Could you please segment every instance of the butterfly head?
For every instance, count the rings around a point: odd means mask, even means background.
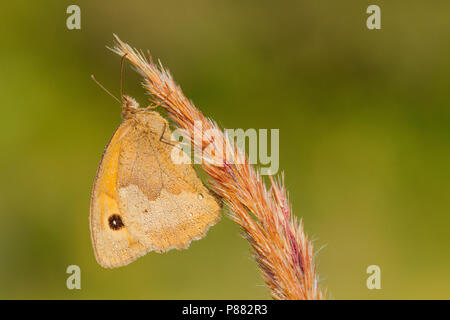
[[[139,103],[137,103],[135,99],[129,96],[123,94],[122,99],[122,117],[124,120],[128,119],[132,117],[137,113],[139,112]]]

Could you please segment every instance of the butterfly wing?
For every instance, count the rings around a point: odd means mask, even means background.
[[[221,208],[219,202],[203,184],[197,175],[192,164],[176,164],[171,160],[172,145],[161,140],[161,133],[164,129],[163,139],[169,141],[171,136],[167,121],[154,111],[123,122],[114,135],[106,149],[97,174],[92,195],[90,220],[92,241],[97,261],[101,266],[112,268],[127,265],[149,251],[165,252],[173,248],[182,249],[188,247],[191,241],[204,237],[208,229],[219,220]]]
[[[123,218],[118,204],[117,180],[119,165],[119,157],[125,146],[123,144],[126,139],[134,130],[133,125],[131,120],[127,120],[120,125],[107,146],[103,155],[102,160],[98,169],[91,197],[90,218],[90,222],[91,238],[96,258],[99,264],[106,268],[112,268],[122,266],[130,263],[147,252],[146,248],[132,237],[123,222]]]
[[[127,136],[127,152],[122,152],[119,160],[120,164],[118,175],[118,203],[124,219],[124,223],[132,236],[146,247],[150,251],[164,252],[174,248],[180,249],[187,248],[192,240],[196,240],[204,237],[208,229],[219,220],[221,208],[217,200],[199,179],[192,164],[175,164],[171,158],[171,153],[174,147],[165,141],[170,141],[171,135],[167,121],[157,113],[150,113],[142,116],[148,119],[140,119],[141,122],[150,123],[153,131],[158,132],[165,130],[162,142],[160,134],[147,134],[136,131],[134,136]]]

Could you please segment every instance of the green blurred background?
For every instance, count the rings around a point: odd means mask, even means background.
[[[185,92],[203,112],[227,128],[280,128],[280,168],[284,171],[295,214],[304,219],[306,232],[314,239],[316,248],[326,246],[317,256],[319,274],[332,299],[355,299],[450,298],[450,1],[241,1],[55,1],[43,3],[15,0],[0,9],[2,120],[0,128],[1,165],[0,204],[0,298],[77,299],[117,298],[158,299],[264,299],[270,297],[237,226],[225,217],[202,240],[193,243],[189,250],[161,254],[151,253],[124,268],[105,270],[96,263],[90,241],[88,218],[91,187],[104,146],[120,122],[120,106],[89,79],[92,73],[112,92],[118,93],[120,59],[104,47],[112,45],[112,32],[137,48],[148,49],[170,69]],[[125,91],[145,105],[147,100],[139,85],[139,77],[128,68],[125,77]],[[372,32],[365,27],[366,9],[369,4],[380,4],[382,29]],[[72,3],[81,6],[81,30],[68,31],[66,27],[66,7]],[[66,287],[66,268],[73,263],[81,267],[82,289],[69,291]],[[366,267],[373,264],[381,266],[381,290],[366,289]]]

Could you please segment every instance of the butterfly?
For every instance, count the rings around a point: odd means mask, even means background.
[[[200,180],[192,164],[176,164],[171,158],[171,153],[174,147],[168,121],[150,107],[140,108],[137,102],[129,96],[122,95],[122,122],[107,145],[97,172],[91,196],[90,213],[90,224],[91,238],[97,262],[103,267],[110,268],[124,266],[151,251],[165,252],[173,248],[180,249],[187,248],[192,240],[202,239],[210,227],[220,219],[221,204],[217,197]]]

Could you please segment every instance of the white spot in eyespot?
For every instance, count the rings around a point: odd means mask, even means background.
[[[201,201],[203,198],[204,198],[202,194],[199,194],[198,197]]]

